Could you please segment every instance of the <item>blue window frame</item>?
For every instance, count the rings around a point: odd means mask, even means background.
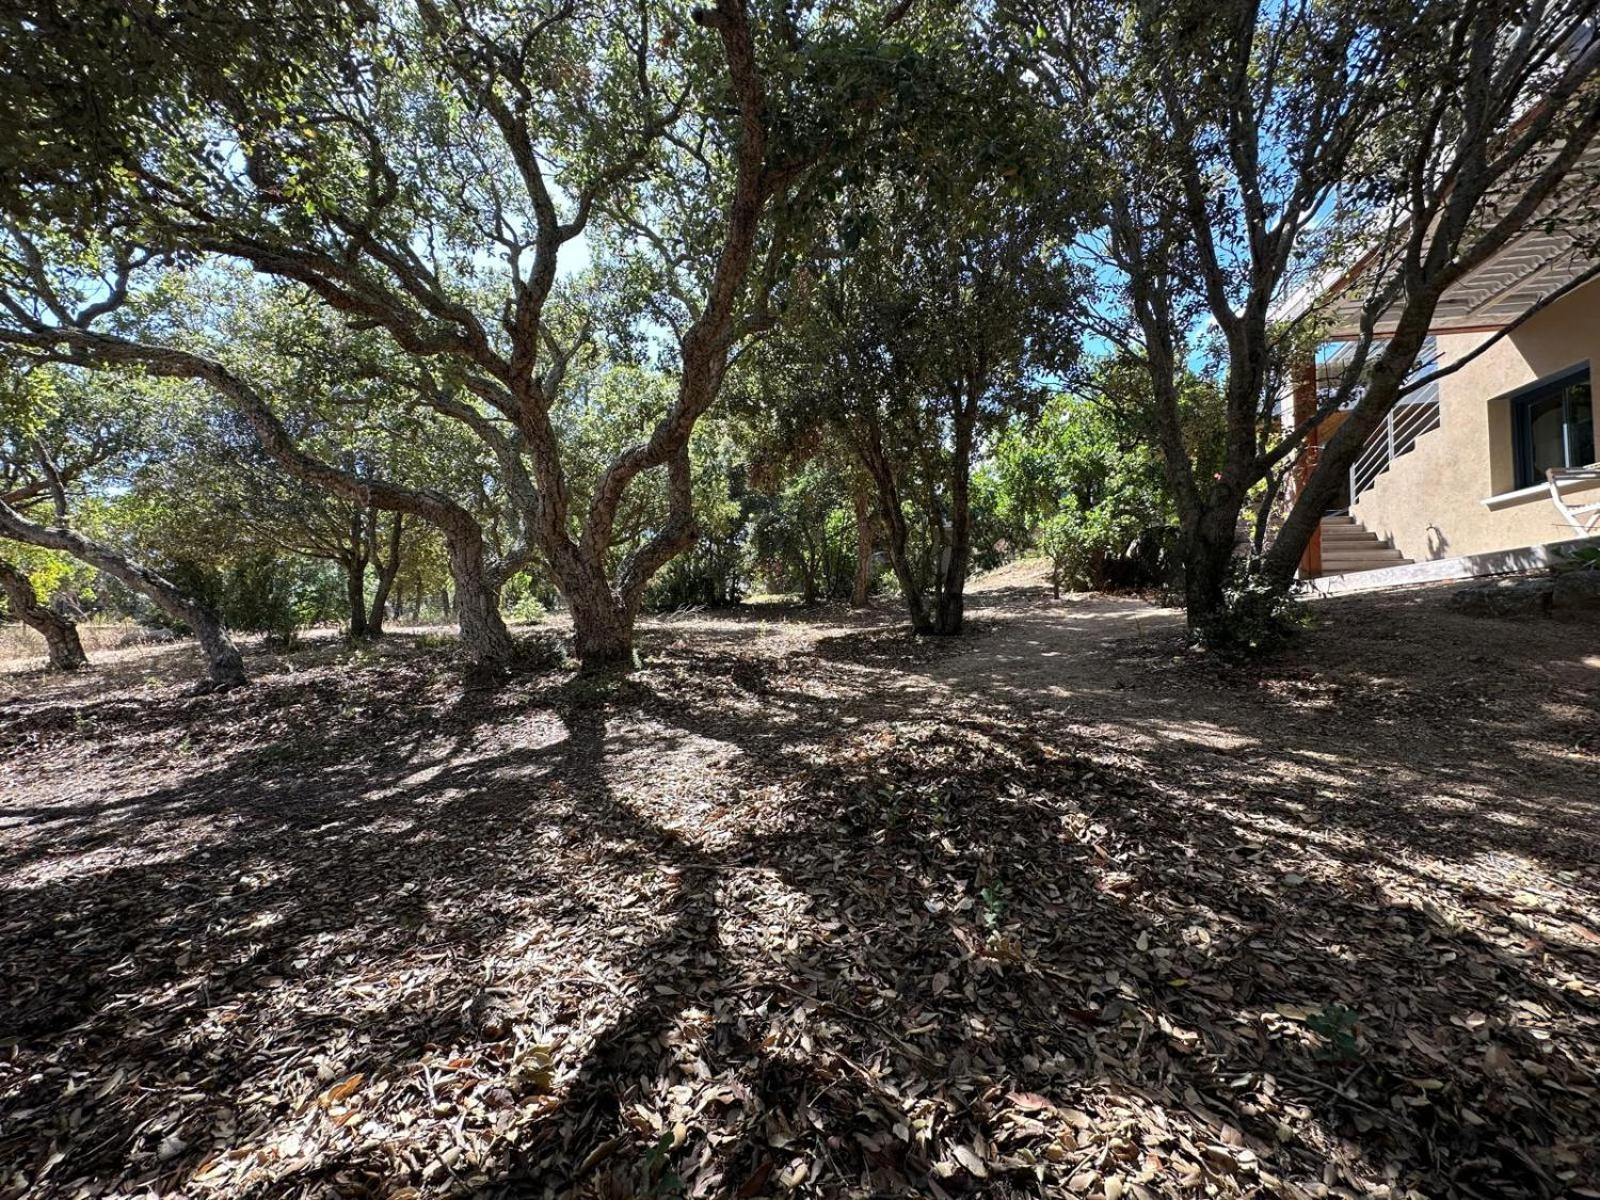
[[[1587,466],[1595,461],[1594,417],[1590,370],[1587,364],[1525,388],[1510,396],[1516,487],[1523,488],[1544,483],[1547,469]]]

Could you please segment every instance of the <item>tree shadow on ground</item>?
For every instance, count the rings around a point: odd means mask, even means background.
[[[696,645],[692,630],[627,683],[524,679],[496,693],[462,693],[425,663],[285,680],[154,715],[108,705],[85,727],[47,727],[20,759],[25,770],[65,760],[88,775],[95,745],[112,746],[104,777],[4,796],[0,1122],[0,1196],[165,1186],[193,1195],[478,1195],[1091,1194],[1206,1188],[1219,1195],[1386,1187],[1428,1195],[1556,1196],[1594,1172],[1597,954],[1584,937],[1597,855],[1593,794],[1557,759],[1540,775],[1559,824],[1490,825],[1419,790],[1385,822],[1372,809],[1399,801],[1390,772],[1454,787],[1456,766],[1422,744],[1327,762],[1327,713],[1273,714],[1256,682],[1215,676],[1180,697],[1186,715],[1249,751],[1171,753],[1136,737],[1138,709],[1106,685],[1100,719],[1131,734],[1112,751],[965,654],[908,681],[836,646],[758,658]],[[1533,748],[1503,755],[1475,746],[1476,787],[1512,803]],[[1518,905],[1529,867],[1480,872],[1496,856],[1542,863],[1536,906]],[[197,722],[227,731],[174,756],[172,740]],[[1490,709],[1483,732],[1522,730],[1510,711]]]

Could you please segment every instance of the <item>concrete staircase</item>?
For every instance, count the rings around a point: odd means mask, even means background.
[[[1322,577],[1334,576],[1405,565],[1412,563],[1389,543],[1381,540],[1348,515],[1325,517],[1321,524]]]

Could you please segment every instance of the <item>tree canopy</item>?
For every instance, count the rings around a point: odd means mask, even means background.
[[[1081,563],[1149,525],[1175,525],[1172,559],[1198,637],[1223,630],[1241,518],[1255,503],[1261,528],[1316,419],[1285,427],[1279,403],[1325,327],[1326,305],[1291,300],[1358,258],[1365,266],[1360,342],[1346,384],[1317,414],[1352,408],[1255,569],[1281,594],[1330,486],[1406,385],[1440,295],[1523,229],[1585,212],[1600,108],[1586,2],[1180,4],[708,3],[297,2],[237,6],[84,3],[4,14],[4,89],[15,117],[0,134],[0,336],[16,397],[61,386],[109,404],[104,433],[138,464],[134,482],[95,482],[110,540],[219,597],[225,574],[310,558],[340,572],[349,632],[380,630],[392,590],[446,595],[470,661],[491,677],[512,663],[506,596],[569,609],[577,658],[597,670],[631,662],[634,618],[645,605],[737,599],[761,568],[806,596],[866,596],[881,553],[919,633],[958,633],[971,565],[1035,547]],[[53,486],[29,438],[49,406],[12,399],[4,411],[14,517]],[[1125,508],[1119,469],[1087,482],[1064,444],[1082,436],[1132,471]],[[54,503],[48,526],[93,534],[93,521]],[[152,424],[108,398],[138,393],[162,411]],[[66,455],[62,478],[89,470]]]

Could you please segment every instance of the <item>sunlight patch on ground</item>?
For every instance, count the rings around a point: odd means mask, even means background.
[[[1156,741],[1179,742],[1224,751],[1238,751],[1260,746],[1260,739],[1237,733],[1210,722],[1176,720],[1168,718],[1162,720],[1154,736]]]

